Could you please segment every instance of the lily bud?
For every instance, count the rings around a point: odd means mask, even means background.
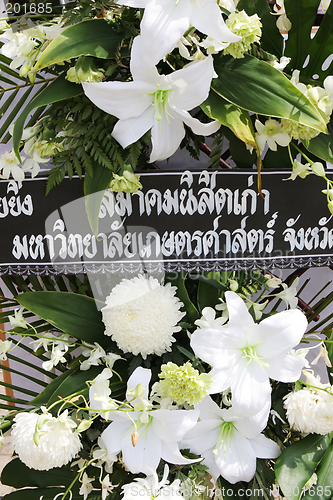
[[[131,439],[133,447],[135,447],[138,441],[139,437],[139,433],[135,430],[136,431],[133,431],[131,435]]]

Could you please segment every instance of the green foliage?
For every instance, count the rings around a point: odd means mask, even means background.
[[[279,486],[287,500],[299,500],[305,485],[315,471],[318,465],[321,461],[332,440],[333,433],[323,436],[312,434],[290,445],[277,460],[275,466],[275,471]]]
[[[214,65],[218,78],[212,80],[212,87],[215,92],[233,104],[254,113],[281,118],[286,118],[298,121],[302,124],[312,127],[320,131],[326,132],[326,125],[322,117],[311,102],[290,82],[286,76],[266,62],[257,59],[246,55],[243,59],[234,59],[230,57],[215,58]]]

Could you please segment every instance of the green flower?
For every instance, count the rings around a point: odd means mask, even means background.
[[[194,369],[189,361],[181,366],[179,366],[171,362],[161,366],[161,372],[158,377],[162,380],[159,383],[159,389],[165,396],[173,399],[176,403],[180,404],[187,403],[191,404],[198,403],[206,396],[213,382],[211,375],[206,373],[200,374],[198,370]]]
[[[104,71],[102,68],[97,69],[93,59],[84,56],[80,56],[77,61],[74,67],[69,68],[67,72],[66,79],[74,83],[81,84],[81,82],[101,82],[104,77]]]
[[[242,37],[240,41],[232,43],[224,50],[224,54],[229,54],[235,58],[243,58],[245,53],[250,49],[252,44],[259,41],[261,36],[261,25],[260,19],[257,14],[250,16],[249,17],[244,10],[240,12],[232,12],[226,21],[226,25],[233,33]]]
[[[117,192],[133,193],[139,191],[137,190],[142,189],[142,184],[139,182],[140,176],[133,173],[127,170],[124,170],[123,174],[124,175],[120,176],[114,173],[113,174],[114,179],[110,183],[109,187],[112,191]]]
[[[281,121],[281,129],[283,133],[287,134],[294,139],[309,140],[319,135],[320,131],[297,122],[282,118]]]

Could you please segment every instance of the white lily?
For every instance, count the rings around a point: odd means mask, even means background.
[[[211,373],[213,377],[213,383],[209,393],[218,393],[230,388],[232,393],[232,404],[240,411],[248,415],[256,415],[270,398],[271,390],[269,378],[283,382],[295,382],[300,376],[303,365],[301,360],[288,354],[291,349],[299,343],[307,327],[307,321],[303,313],[298,310],[290,310],[281,312],[267,318],[258,324],[254,321],[242,299],[236,293],[228,291],[225,295],[230,318],[227,326],[195,330],[191,338],[191,346],[196,355],[213,367]]]
[[[148,400],[148,386],[151,376],[151,370],[138,367],[128,379],[127,390],[127,400],[134,411],[114,411],[111,415],[112,422],[101,436],[110,455],[117,455],[121,450],[123,463],[133,474],[142,472],[148,475],[155,473],[161,459],[173,464],[190,464],[197,461],[186,459],[181,455],[178,444],[187,432],[196,424],[199,414],[199,410],[170,410],[162,409],[152,410],[152,406]]]
[[[261,412],[252,417],[247,417],[237,412],[233,408],[227,409],[220,409],[208,395],[196,408],[200,410],[200,420],[194,428],[187,434],[182,442],[183,446],[190,449],[190,451],[204,458],[203,462],[208,468],[215,482],[220,475],[233,484],[239,481],[249,481],[253,478],[256,468],[256,458],[276,458],[280,453],[279,445],[261,434],[266,425],[269,411],[269,404],[264,407]]]
[[[205,124],[192,117],[188,111],[201,104],[208,97],[211,81],[214,73],[213,60],[211,56],[195,64],[174,72],[168,75],[160,75],[155,67],[146,65],[143,58],[141,44],[142,36],[135,38],[132,46],[130,67],[133,78],[132,82],[116,82],[82,83],[86,95],[93,103],[104,111],[120,118],[113,130],[112,135],[124,148],[136,141],[151,129],[152,143],[153,147],[150,159],[151,162],[168,158],[176,151],[185,134],[184,123],[190,127],[196,134],[209,135],[217,131],[221,124],[215,121]]]
[[[170,52],[174,49],[178,42],[191,25],[197,29],[202,33],[222,42],[238,42],[241,38],[230,31],[225,24],[219,7],[216,0],[119,0],[121,4],[134,7],[145,8],[143,18],[141,24],[142,45],[145,59],[151,64],[156,64]]]

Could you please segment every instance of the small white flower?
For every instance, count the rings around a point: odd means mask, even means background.
[[[117,456],[115,455],[109,455],[109,454],[101,437],[99,435],[98,440],[98,448],[95,448],[93,452],[93,459],[97,460],[104,465],[105,470],[108,474],[113,472],[113,463],[117,461]]]
[[[297,287],[299,282],[299,278],[297,277],[289,287],[284,283],[282,283],[283,291],[276,294],[274,295],[277,297],[283,300],[287,305],[290,309],[296,309],[298,303],[297,292]]]
[[[82,483],[79,492],[80,495],[83,495],[84,499],[82,500],[87,500],[87,499],[89,495],[93,489],[93,485],[91,484],[95,479],[95,477],[91,478],[90,479],[85,471],[84,473],[81,481]]]
[[[266,280],[265,284],[269,287],[271,288],[275,288],[281,285],[282,284],[282,280],[280,278],[266,274],[264,276]]]
[[[43,336],[29,343],[33,345],[33,349],[35,353],[41,346],[45,351],[49,351],[48,350],[49,345],[53,345],[53,342],[58,338],[55,336],[50,332],[46,332]]]
[[[281,146],[286,147],[290,143],[291,139],[289,135],[281,132],[281,126],[276,120],[270,119],[266,121],[264,126],[258,119],[255,120],[255,126],[259,134],[256,137],[256,141],[261,152],[264,150],[266,142],[267,142],[269,148],[273,151],[277,151],[277,144]]]
[[[281,71],[288,65],[291,59],[291,58],[283,56],[280,59],[280,61],[274,60],[272,64],[273,67]]]
[[[311,168],[310,163],[303,164],[297,160],[295,159],[293,163],[293,169],[292,173],[290,177],[283,180],[295,180],[298,176],[303,179],[310,174],[311,170]]]
[[[319,352],[317,356],[311,363],[311,365],[316,365],[321,357],[322,361],[323,360],[327,367],[332,367],[331,361],[330,361],[326,347],[324,343],[321,343],[319,347]]]
[[[147,278],[141,275],[129,280],[125,279],[114,288],[106,300],[106,306],[102,309],[103,319],[106,328],[105,334],[111,336],[123,352],[130,352],[136,355],[141,354],[144,359],[150,354],[160,355],[171,350],[171,344],[175,341],[173,334],[181,329],[177,324],[185,314],[179,310],[183,305],[175,295],[176,289],[169,284],[162,286],[158,280],[151,277]]]
[[[287,17],[284,5],[284,0],[276,0],[274,6],[273,6],[275,13],[272,14],[275,15],[279,16],[276,22],[276,25],[279,29],[282,34],[286,34],[291,29],[292,25],[290,21]]]
[[[112,372],[109,368],[105,368],[92,382],[89,391],[90,405],[92,409],[92,413],[101,411],[101,416],[107,420],[109,419],[109,412],[117,409],[117,405],[114,400],[110,398],[111,390],[109,386],[109,379],[113,376]]]
[[[44,361],[42,364],[43,369],[47,371],[51,371],[59,362],[64,363],[66,362],[66,358],[64,356],[68,349],[67,345],[65,350],[60,350],[62,349],[58,346],[53,345],[53,347],[50,356],[50,360],[48,361]]]
[[[21,461],[30,468],[38,470],[48,470],[57,467],[61,467],[73,459],[82,447],[78,434],[72,430],[76,425],[68,415],[67,409],[57,418],[53,417],[49,412],[39,416],[37,413],[22,412],[15,416],[11,434],[13,446]]]
[[[134,500],[137,495],[141,500],[164,499],[169,498],[170,500],[183,498],[180,489],[180,480],[175,480],[171,485],[167,479],[169,471],[169,467],[165,463],[163,478],[159,483],[158,478],[156,473],[150,475],[145,478],[137,478],[131,483],[127,484],[122,487],[123,493],[123,500]]]
[[[20,309],[18,308],[14,310],[14,316],[9,315],[8,318],[9,321],[13,327],[13,328],[18,327],[27,329],[30,325],[26,321],[23,316],[24,307]]]
[[[325,170],[321,162],[315,162],[311,165],[311,169],[315,175],[322,177],[325,177],[326,175]]]
[[[2,361],[6,361],[7,359],[7,353],[10,349],[12,345],[12,341],[8,340],[2,341],[4,340],[0,340],[0,360]]]
[[[116,487],[110,482],[109,475],[108,473],[104,478],[101,484],[102,486],[102,500],[106,500],[107,497],[109,493],[113,492],[111,491]]]
[[[255,319],[256,321],[260,320],[263,314],[262,310],[263,311],[268,303],[268,300],[262,303],[255,302],[249,301],[247,298],[246,303],[246,304],[249,310],[252,306],[255,315]]]
[[[7,152],[3,154],[0,158],[0,171],[2,171],[0,176],[5,179],[9,179],[10,175],[18,182],[22,182],[24,179],[24,173],[14,152],[11,152]]]
[[[97,366],[102,363],[101,362],[101,358],[105,357],[106,355],[105,351],[104,350],[99,344],[95,343],[94,346],[86,343],[85,345],[87,348],[83,350],[82,354],[89,359],[84,360],[80,365],[80,370],[84,371],[88,370],[91,366]]]
[[[215,318],[216,314],[213,308],[209,307],[205,307],[202,311],[202,316],[200,319],[195,321],[194,324],[198,326],[200,328],[205,328],[217,326],[221,326],[227,321],[226,317]]]

